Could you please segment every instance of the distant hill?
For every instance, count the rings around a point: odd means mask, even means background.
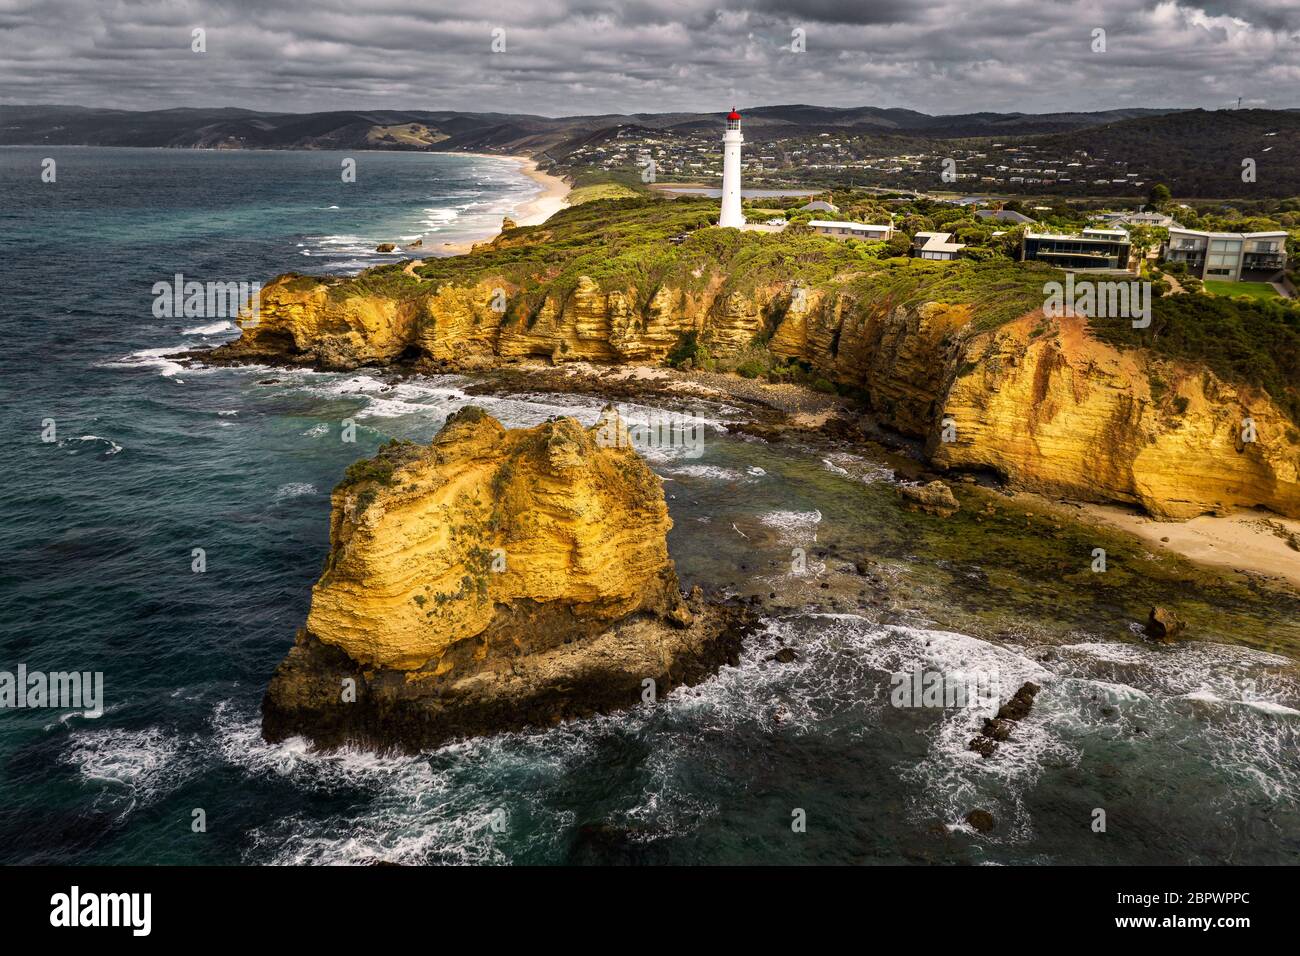
[[[0,106],[0,145],[94,145],[196,148],[367,148],[518,151],[540,153],[552,146],[605,129],[628,125],[684,134],[717,127],[720,113],[609,114],[555,118],[512,114],[403,110],[337,111],[302,114],[261,112],[232,108],[199,108],[135,111],[40,105],[36,106]],[[933,116],[909,110],[868,107],[840,108],[790,105],[746,109],[746,135],[756,139],[859,128],[939,138],[1015,132],[1021,134],[1070,131],[1140,116],[1164,115],[1161,110],[1122,110],[1093,113],[1043,114],[997,113]],[[375,130],[390,130],[412,124],[429,131],[425,141],[397,135],[382,143]]]
[[[1081,150],[1126,161],[1130,168],[1152,172],[1179,196],[1279,196],[1300,194],[1300,111],[1132,109],[1039,114],[991,112],[934,116],[906,109],[870,107],[837,108],[795,104],[744,108],[746,140],[758,144],[773,140],[849,133],[872,138],[880,152],[934,151],[944,140],[1029,143],[1065,155]],[[622,136],[697,137],[717,132],[722,114],[685,112],[554,117],[484,112],[401,110],[347,110],[301,114],[263,112],[234,108],[196,108],[131,111],[56,105],[0,106],[0,145],[80,145],[236,149],[373,149],[521,153],[560,163],[581,146]],[[1242,183],[1240,162],[1247,157],[1256,160],[1256,183]]]
[[[1044,137],[1034,141],[1063,153],[1078,149],[1126,157],[1131,165],[1160,170],[1161,178],[1177,196],[1235,197],[1300,195],[1300,110],[1192,110],[1107,123]],[[1247,182],[1242,179],[1244,159],[1255,160],[1254,182]]]

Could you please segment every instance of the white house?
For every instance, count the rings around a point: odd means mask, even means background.
[[[952,233],[942,232],[917,232],[913,238],[912,257],[935,260],[952,260],[957,258],[961,249],[965,248],[965,244],[952,242]]]
[[[1273,281],[1285,270],[1287,231],[1243,233],[1211,232],[1171,227],[1163,258],[1170,262],[1185,262],[1191,273],[1203,279],[1230,281]]]
[[[851,238],[869,240],[887,240],[893,236],[894,230],[892,222],[886,226],[845,221],[811,220],[808,224],[816,234],[837,238]]]

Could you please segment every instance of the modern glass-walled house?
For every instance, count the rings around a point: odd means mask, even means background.
[[[1285,244],[1288,234],[1284,231],[1248,233],[1223,233],[1170,228],[1163,255],[1167,262],[1185,262],[1190,273],[1200,278],[1227,281],[1273,281],[1284,271],[1286,264]]]
[[[1021,261],[1036,260],[1046,262],[1059,268],[1074,270],[1128,270],[1131,256],[1131,241],[1127,232],[1121,229],[1086,228],[1078,235],[1025,232],[1021,248]]]

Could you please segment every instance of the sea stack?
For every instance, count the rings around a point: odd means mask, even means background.
[[[668,514],[660,480],[636,453],[616,412],[608,409],[590,430],[571,418],[554,419],[531,429],[508,430],[479,408],[469,407],[451,416],[429,446],[392,442],[372,458],[354,464],[333,494],[329,556],[294,646],[275,672],[263,702],[263,737],[272,742],[299,735],[324,748],[347,744],[413,751],[456,738],[557,722],[659,698],[678,684],[696,682],[737,657],[750,612],[739,605],[709,605],[697,590],[685,601],[667,548]]]

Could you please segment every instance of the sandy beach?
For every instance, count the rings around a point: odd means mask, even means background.
[[[1155,553],[1167,549],[1198,563],[1283,579],[1295,588],[1300,589],[1300,553],[1289,545],[1287,536],[1291,535],[1300,544],[1300,521],[1283,518],[1264,511],[1241,512],[1222,516],[1204,515],[1182,522],[1158,521],[1150,517],[1119,506],[1092,504],[1079,505],[1081,516],[1133,534],[1149,544]]]
[[[519,226],[537,225],[543,222],[556,212],[567,206],[571,185],[563,179],[541,171],[536,160],[526,156],[503,156],[496,154],[463,154],[456,155],[481,155],[499,159],[507,159],[518,163],[523,174],[541,186],[543,190],[505,215]],[[486,233],[466,240],[438,243],[436,235],[427,237],[426,248],[431,254],[443,256],[463,255],[469,252],[475,244],[492,239],[497,233]]]

